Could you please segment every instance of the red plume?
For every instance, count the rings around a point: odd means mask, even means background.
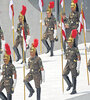
[[[51,1],[49,4],[49,6],[51,9],[54,8],[54,1]]]
[[[11,55],[10,45],[9,47],[8,43],[6,43],[5,46],[5,50],[7,54],[7,55]]]
[[[78,0],[73,0],[73,3],[78,3]]]
[[[38,39],[34,39],[33,47],[34,45],[35,49],[38,45]]]
[[[78,31],[77,33],[77,29],[73,29],[71,33],[71,37],[74,38],[76,38]]]
[[[27,8],[25,7],[27,6],[22,5],[22,9],[21,13],[24,17],[25,16]]]

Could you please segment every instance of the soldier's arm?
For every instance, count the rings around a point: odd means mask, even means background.
[[[40,70],[43,71],[44,70],[41,58],[39,58],[39,61],[38,59]]]
[[[48,26],[47,20],[47,16],[44,21],[46,27],[47,26]]]
[[[14,65],[12,65],[12,69],[14,77],[14,79],[17,79],[17,75],[16,70]]]
[[[76,48],[76,50],[77,60],[80,61],[81,59],[80,53],[78,48]]]
[[[27,23],[27,29],[28,35],[30,35],[29,26]]]
[[[21,32],[21,28],[19,24],[17,26],[17,33],[20,34]]]

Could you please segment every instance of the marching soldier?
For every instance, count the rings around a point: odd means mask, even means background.
[[[0,82],[0,98],[3,100],[12,100],[12,94],[14,91],[14,90],[16,83],[17,78],[15,66],[12,64],[11,57],[10,58],[11,53],[10,48],[8,44],[5,44],[5,53],[3,57],[4,65],[2,67],[2,73],[1,71],[0,75],[2,75],[2,78]],[[7,94],[7,98],[2,91],[5,87]],[[13,78],[14,75],[14,80]]]
[[[26,7],[25,6],[21,6],[23,7],[21,12],[20,13],[19,18],[18,16],[19,20],[19,23],[17,27],[17,32],[18,34],[16,38],[15,43],[13,48],[16,54],[17,58],[16,62],[17,60],[18,62],[21,58],[21,56],[18,49],[18,48],[19,43],[22,49],[22,56],[23,54],[23,33],[22,29],[24,26],[24,30],[26,41],[28,44],[29,46],[29,43],[27,41],[31,40],[30,39],[29,27],[26,20],[25,15],[26,11]],[[24,51],[24,59],[26,62],[26,54]]]
[[[57,38],[56,32],[57,34],[57,29],[56,20],[53,14],[52,13],[52,8],[54,8],[54,2],[50,2],[50,3],[46,12],[47,13],[47,17],[45,19],[45,26],[47,27],[45,33],[44,32],[42,41],[45,46],[47,49],[47,54],[50,50],[51,51],[51,55],[49,56],[53,56],[54,40],[55,39]],[[51,45],[50,47],[47,41],[48,37],[49,38]]]
[[[45,75],[44,70],[41,59],[40,57],[36,56],[36,48],[38,44],[36,43],[35,45],[34,43],[32,47],[31,45],[30,52],[30,56],[31,56],[28,61],[28,67],[26,68],[30,69],[30,71],[26,76],[24,80],[24,82],[27,88],[30,92],[29,98],[30,97],[33,95],[34,91],[34,90],[30,83],[28,83],[32,80],[34,80],[36,89],[37,91],[37,100],[40,100],[41,89],[40,85],[41,81],[45,81],[44,76]]]
[[[74,39],[70,37],[69,38],[67,42],[68,42],[68,48],[66,50],[66,55],[65,53],[67,61],[67,62],[63,72],[63,77],[66,82],[68,86],[67,90],[68,92],[71,88],[72,86],[73,88],[71,94],[75,94],[76,92],[76,79],[79,74],[80,64],[80,59],[81,61],[80,54],[78,48],[73,46]],[[71,71],[72,79],[72,84],[71,81],[69,79],[68,75]]]
[[[71,7],[71,12],[69,16],[69,25],[71,32],[73,29],[77,29],[79,25],[79,19],[80,15],[78,7],[78,4],[74,1],[76,0],[72,0]],[[77,47],[78,43],[78,34],[74,41],[74,46]]]

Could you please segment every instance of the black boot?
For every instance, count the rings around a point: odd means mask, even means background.
[[[53,56],[53,51],[54,45],[54,41],[51,41],[51,55],[49,56]]]
[[[12,100],[12,95],[11,94],[7,94],[7,100]]]
[[[43,39],[42,41],[46,48],[47,48],[47,52],[45,53],[48,53],[51,49],[47,41]]]
[[[73,77],[72,79],[73,85],[73,89],[71,93],[72,94],[76,94],[77,93],[76,90],[76,77]]]
[[[66,90],[69,91],[71,89],[72,85],[72,83],[70,81],[68,76],[63,75],[63,77],[66,82],[68,86]]]
[[[40,100],[41,88],[37,88],[37,100]]]
[[[0,98],[3,100],[7,100],[6,96],[1,92],[0,93]]]
[[[13,47],[13,49],[17,57],[17,58],[16,62],[20,60],[21,58],[20,54],[17,47]]]
[[[35,91],[34,90],[30,84],[29,82],[25,82],[25,84],[30,93],[29,96],[30,98],[32,96]]]

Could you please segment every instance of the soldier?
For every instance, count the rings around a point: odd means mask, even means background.
[[[31,56],[28,61],[28,69],[30,69],[30,71],[26,76],[24,80],[24,82],[27,88],[30,92],[29,98],[30,97],[33,95],[34,91],[34,90],[30,83],[28,83],[32,80],[34,80],[36,89],[37,91],[37,100],[40,100],[41,89],[40,84],[42,81],[45,81],[44,75],[45,75],[44,69],[42,63],[41,58],[37,56],[36,55],[36,48],[38,44],[33,44],[33,45],[30,49],[30,56]]]
[[[73,29],[77,29],[79,25],[79,19],[80,15],[78,7],[78,5],[75,1],[74,3],[75,0],[72,0],[71,7],[71,12],[69,16],[69,25],[71,32]],[[78,43],[78,34],[74,41],[74,46],[77,47]]]
[[[17,27],[17,31],[18,35],[15,41],[14,47],[13,48],[16,54],[17,58],[16,62],[17,60],[18,62],[21,58],[21,56],[17,47],[18,47],[19,43],[21,45],[22,51],[22,56],[23,54],[23,33],[22,29],[24,26],[24,30],[26,41],[29,41],[30,39],[29,27],[26,20],[25,15],[26,11],[26,7],[25,6],[21,6],[23,7],[21,12],[20,13],[19,18],[18,16],[19,20],[19,23]],[[26,62],[26,54],[24,51],[24,59]],[[29,43],[28,42],[28,44],[29,44]]]
[[[52,9],[54,6],[54,2],[50,2],[50,3],[46,12],[47,13],[47,17],[45,19],[45,26],[47,27],[45,33],[44,32],[42,41],[45,46],[47,49],[47,54],[50,50],[51,51],[51,55],[49,56],[53,56],[54,40],[55,38],[56,40],[57,34],[56,36],[57,30],[56,20],[53,14],[52,13]],[[49,39],[51,44],[51,48],[49,45],[47,41],[48,37]]]
[[[74,39],[70,37],[67,42],[68,42],[68,46],[69,46],[66,50],[66,55],[65,53],[67,61],[67,62],[63,72],[63,77],[66,82],[68,86],[67,90],[68,92],[71,88],[72,86],[73,88],[71,94],[75,94],[76,92],[76,79],[79,74],[80,66],[80,59],[81,61],[80,54],[78,48],[73,46]],[[71,81],[69,79],[68,75],[70,72],[71,70],[72,80],[72,84]]]
[[[4,63],[4,65],[2,67],[2,72],[0,73],[2,76],[2,78],[0,82],[0,98],[3,100],[12,100],[12,94],[14,91],[14,90],[16,83],[17,77],[15,67],[12,63],[11,59],[10,58],[11,53],[10,48],[8,44],[5,44],[5,53],[3,57]],[[5,87],[7,94],[7,98],[2,91]],[[13,81],[13,77],[14,75],[14,79]]]

